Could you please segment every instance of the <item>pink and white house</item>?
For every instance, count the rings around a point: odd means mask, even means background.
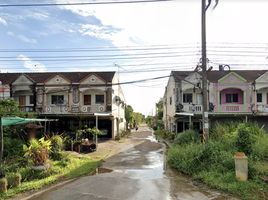
[[[212,125],[217,121],[235,121],[242,120],[246,121],[249,119],[256,121],[261,125],[267,125],[267,131],[268,129],[268,70],[236,70],[234,71],[212,71],[208,72],[208,80],[209,118]],[[164,97],[165,101],[163,122],[165,122],[166,128],[177,133],[181,132],[191,126],[200,130],[202,127],[201,121],[203,108],[202,103],[202,92],[200,88],[202,81],[202,76],[201,72],[197,72],[173,71],[167,85]],[[169,103],[169,99],[174,99],[174,104]]]

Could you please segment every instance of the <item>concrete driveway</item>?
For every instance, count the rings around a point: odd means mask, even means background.
[[[226,195],[213,190],[209,189],[202,184],[192,181],[190,177],[178,173],[174,170],[169,168],[166,164],[165,157],[165,146],[155,140],[151,133],[148,129],[147,125],[144,124],[139,127],[139,131],[133,133],[131,137],[126,139],[124,143],[118,144],[106,159],[102,166],[94,174],[84,177],[60,187],[33,198],[31,199],[46,200],[167,200],[171,199],[192,200],[202,200],[215,199],[219,200],[234,199]]]

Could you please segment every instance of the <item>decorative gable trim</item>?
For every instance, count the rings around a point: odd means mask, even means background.
[[[225,84],[238,84],[245,83],[248,81],[236,73],[235,72],[231,72],[229,73],[220,79],[219,78],[218,83]],[[239,80],[241,81],[238,81]]]
[[[106,81],[94,73],[88,75],[80,81],[80,85],[81,84],[87,80],[88,79],[90,79],[89,82],[90,83],[85,83],[83,84],[88,84],[86,85],[91,84],[100,84],[98,83],[97,83],[97,79],[98,79],[104,83],[105,85]],[[89,78],[91,77],[91,79]]]
[[[18,80],[22,78],[23,77],[24,77],[28,80],[33,84],[35,83],[35,81],[27,75],[23,73],[17,78],[15,79],[11,82],[11,85],[17,81]],[[23,80],[23,82],[24,82],[24,81]],[[26,81],[25,80],[25,82],[26,82]],[[20,84],[21,84],[21,83],[20,82]]]
[[[55,79],[55,84],[57,84],[57,82],[61,82],[60,78],[61,78],[66,81],[70,84],[71,84],[71,81],[63,76],[64,75],[57,74],[55,75],[54,75],[45,81],[44,82],[45,86],[49,81],[53,81],[51,80]]]
[[[268,71],[266,72],[259,77],[254,81],[257,83],[268,83]]]

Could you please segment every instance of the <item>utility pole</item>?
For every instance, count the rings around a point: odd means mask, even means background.
[[[206,8],[207,10],[206,4],[206,0],[201,0],[202,2],[202,94],[203,92],[202,99],[203,108],[202,112],[203,118],[202,117],[203,129],[203,142],[204,144],[208,142],[209,142],[209,132],[208,113],[208,97],[207,78],[207,64],[206,45]]]

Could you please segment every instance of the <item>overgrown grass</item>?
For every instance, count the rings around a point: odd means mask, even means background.
[[[268,199],[268,186],[261,181],[257,176],[263,174],[268,176],[268,136],[263,133],[263,129],[256,127],[256,124],[246,125],[231,124],[231,128],[226,125],[221,125],[210,132],[212,136],[210,141],[205,148],[198,138],[196,134],[190,131],[183,133],[180,137],[176,138],[169,150],[168,157],[168,161],[171,166],[182,172],[193,175],[194,178],[202,181],[213,188],[217,188],[244,199]],[[233,157],[235,153],[245,147],[241,147],[241,143],[251,145],[251,151],[248,151],[249,165],[249,180],[245,182],[236,179],[234,162]],[[252,137],[244,137],[245,141],[238,137],[246,134],[245,131],[249,132]]]
[[[4,199],[9,198],[23,192],[27,191],[36,190],[53,183],[59,179],[66,179],[64,180],[70,179],[84,175],[89,173],[94,170],[102,164],[103,158],[97,160],[89,158],[76,158],[67,156],[63,160],[59,161],[51,161],[51,166],[47,172],[41,171],[36,171],[30,168],[31,167],[21,168],[18,170],[22,176],[22,183],[20,187],[16,187],[8,189],[8,192],[4,194],[0,194],[0,199]]]

